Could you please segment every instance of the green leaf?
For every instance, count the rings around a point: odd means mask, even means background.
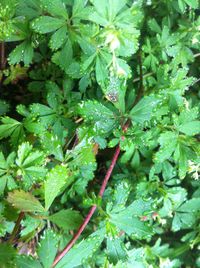
[[[64,187],[65,189],[72,181],[72,180],[69,176],[69,170],[64,166],[60,166],[58,165],[52,169],[47,175],[47,177],[45,183],[45,209],[48,210],[51,205],[56,197],[60,194]]]
[[[199,5],[199,1],[197,0],[184,0],[188,5],[195,9],[197,9]]]
[[[72,78],[77,71],[75,70],[78,69],[74,67],[74,71],[73,73],[72,67],[75,63],[71,62],[73,61],[73,54],[72,45],[70,39],[68,39],[68,40],[64,45],[62,49],[54,54],[52,58],[52,61],[57,65],[63,70],[67,73],[69,72],[69,66],[72,65],[71,68],[71,72]],[[63,57],[64,59],[66,56],[68,60],[67,61],[63,61]]]
[[[17,155],[16,163],[18,167],[17,174],[23,177],[23,184],[25,188],[25,189],[29,189],[33,184],[43,179],[46,173],[46,169],[43,166],[45,162],[44,153],[37,150],[37,151],[32,149],[34,148],[27,142],[20,144]]]
[[[172,231],[176,232],[182,229],[188,229],[192,228],[192,227],[194,224],[196,220],[196,218],[194,214],[190,213],[182,213],[176,212],[173,219],[172,224],[172,228],[171,226]]]
[[[158,101],[153,97],[145,97],[141,100],[140,100],[138,104],[136,104],[130,112],[130,116],[133,122],[137,122],[141,124],[145,122],[145,121],[149,121],[152,115],[152,112],[156,105],[157,105]]]
[[[50,216],[49,217],[50,221],[51,221],[57,225],[59,227],[67,231],[72,230],[76,230],[80,225],[82,221],[82,217],[78,211],[68,209],[66,210],[61,210],[58,212]]]
[[[16,254],[16,250],[9,244],[4,242],[0,244],[0,262],[2,266],[2,268],[12,268],[13,266],[12,267],[13,263],[14,258],[15,260]]]
[[[65,6],[64,1],[58,0],[50,1],[52,0],[41,0],[41,2],[45,10],[50,14],[54,16],[56,16],[66,19],[68,19],[68,15],[67,10]]]
[[[39,261],[35,259],[30,256],[24,255],[18,255],[16,259],[16,263],[18,266],[16,267],[25,268],[43,268]]]
[[[16,164],[21,167],[21,166],[26,167],[28,167],[34,165],[43,164],[44,160],[44,155],[42,152],[38,151],[33,151],[33,146],[29,144],[31,143],[25,142],[19,146],[18,152],[18,156],[16,160]]]
[[[66,41],[67,35],[67,30],[66,26],[64,26],[59,29],[52,35],[50,40],[49,45],[52,50],[56,50],[60,48],[64,43]]]
[[[134,237],[138,239],[143,239],[147,238],[151,236],[152,232],[151,228],[149,227],[143,222],[136,217],[129,215],[128,216],[126,212],[122,212],[124,213],[120,213],[111,215],[111,222],[115,225],[121,230],[122,230],[128,234],[130,236]]]
[[[14,192],[10,192],[8,195],[7,201],[12,204],[12,206],[16,207],[17,208],[21,211],[26,212],[43,212],[45,211],[43,206],[41,204],[38,199],[35,198],[32,194],[28,192],[24,192],[23,190],[15,190]]]
[[[112,210],[112,212],[118,212],[124,209],[130,192],[130,186],[127,181],[123,180],[125,181],[123,181],[117,185],[116,190],[114,192],[113,198],[114,202]]]
[[[21,225],[22,225],[23,228],[20,233],[21,237],[24,237],[32,233],[33,231],[33,233],[37,230],[39,229],[37,228],[44,226],[44,224],[42,220],[41,219],[37,219],[30,216],[26,215],[25,219],[23,220]]]
[[[75,267],[80,265],[90,258],[91,258],[94,253],[100,246],[104,238],[105,234],[105,228],[102,228],[95,232],[86,239],[81,241],[79,244],[74,246],[63,258],[55,267],[58,268],[70,268]]]
[[[92,2],[95,8],[96,12],[94,12],[91,14],[90,19],[95,22],[104,26],[105,26],[113,21],[118,13],[125,5],[126,4],[126,0],[121,0],[123,1],[117,0],[104,0],[100,2],[97,0],[93,0]]]
[[[177,139],[178,137],[176,133],[168,131],[161,134],[158,140],[159,144],[161,145],[160,150],[156,153],[155,157],[155,161],[161,163],[166,160],[170,158],[172,154],[175,150],[177,145]]]
[[[0,99],[0,115],[3,115],[9,111],[9,104],[6,102]]]
[[[101,57],[97,56],[96,59],[95,72],[96,70],[96,79],[99,84],[99,85],[103,86],[108,76],[107,68],[106,65],[107,65],[105,61],[103,61],[103,59]]]
[[[194,213],[200,211],[200,198],[194,198],[192,199],[191,199],[187,201],[179,207],[178,207],[177,211],[179,212],[183,212]]]
[[[174,159],[178,165],[179,175],[180,179],[183,179],[185,177],[188,170],[188,161],[191,154],[191,151],[189,147],[185,146],[186,145],[180,142],[179,142],[176,148],[174,155]]]
[[[111,236],[111,238],[107,238],[107,251],[108,257],[111,263],[116,264],[119,260],[123,261],[123,262],[127,260],[127,253],[125,247],[123,243],[120,239],[121,238],[114,238],[114,240]]]
[[[50,155],[54,155],[56,160],[63,161],[64,159],[63,153],[62,146],[60,139],[55,135],[51,133],[47,132],[45,134],[40,137],[42,146],[46,153]]]
[[[37,103],[35,103],[30,106],[30,111],[31,113],[29,118],[28,116],[25,122],[25,127],[28,128],[29,131],[32,132],[38,133],[37,130],[37,128],[48,128],[49,126],[54,124],[57,120],[57,115],[55,110],[45,105]],[[31,122],[33,126],[31,128]],[[39,132],[40,134],[40,131]]]
[[[101,133],[102,136],[105,133],[109,132],[115,127],[116,123],[115,117],[112,111],[106,107],[102,104],[96,101],[90,101],[90,100],[81,104],[80,105],[78,111],[80,115],[84,118],[86,122],[91,122],[93,126],[93,130],[98,133]]]
[[[33,56],[34,53],[33,48],[30,42],[26,41],[24,41],[24,42],[17,46],[9,55],[9,63],[12,65],[19,63],[22,61],[22,63],[23,61],[25,66],[29,66],[32,62]]]
[[[133,248],[133,249],[128,251],[128,257],[127,268],[133,268],[131,267],[142,268],[146,268],[148,267],[146,261],[145,250],[142,246],[141,248]]]
[[[152,232],[152,231],[151,227],[147,226],[144,222],[139,219],[138,216],[142,216],[144,212],[149,212],[152,210],[151,207],[151,202],[146,202],[141,199],[134,201],[131,205],[126,208],[118,213],[113,213],[113,211],[110,215],[112,223],[125,232],[130,236],[131,236],[135,237],[139,239],[143,239],[151,236]]]
[[[1,119],[2,125],[0,125],[0,139],[6,138],[10,136],[12,144],[15,145],[19,144],[24,138],[24,132],[22,123],[21,123],[18,121],[9,117],[4,117]]]
[[[187,229],[192,228],[192,227],[195,223],[197,219],[198,218],[194,215],[197,214],[200,210],[200,198],[193,198],[189,200],[188,200],[181,205],[176,208],[176,212],[172,223],[172,230],[175,231],[175,232],[180,230],[181,229]]]
[[[49,16],[41,16],[33,21],[31,25],[33,29],[34,30],[39,33],[42,34],[43,34],[47,33],[52,32],[60,28],[66,24],[65,20],[51,17]]]
[[[43,265],[44,268],[50,268],[53,263],[54,259],[56,255],[57,249],[57,238],[55,234],[50,230],[46,230],[43,235],[43,236],[40,240],[40,245],[37,250],[38,255],[40,260]]]
[[[4,156],[2,152],[0,152],[0,177],[6,173],[7,171],[8,166]]]
[[[187,135],[192,136],[193,136],[200,133],[200,121],[190,121],[192,122],[188,122],[183,124],[178,127],[179,131],[180,131]]]
[[[86,7],[87,3],[86,1],[82,0],[75,0],[73,6],[73,12],[72,16],[73,20],[87,19],[91,11],[90,7]]]

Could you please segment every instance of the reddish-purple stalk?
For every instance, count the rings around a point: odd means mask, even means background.
[[[4,42],[0,42],[0,68],[2,71],[5,67],[5,61],[6,63],[5,58],[5,43]]]
[[[72,247],[80,236],[89,222],[95,211],[97,207],[98,206],[94,205],[90,208],[90,210],[81,226],[80,226],[78,230],[71,240],[69,242],[62,252],[59,253],[55,259],[53,264],[52,267],[55,267],[57,263],[61,260]],[[106,188],[108,181],[111,176],[111,175],[116,163],[119,156],[120,150],[120,146],[118,145],[113,156],[112,161],[106,174],[99,192],[99,196],[102,197]],[[127,128],[124,129],[124,130],[125,131]]]

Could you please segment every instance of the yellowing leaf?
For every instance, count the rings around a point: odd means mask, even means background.
[[[17,208],[21,211],[28,212],[44,212],[44,208],[41,204],[38,199],[35,198],[32,194],[28,192],[24,192],[23,190],[15,190],[15,191],[8,194],[8,196],[7,201]]]

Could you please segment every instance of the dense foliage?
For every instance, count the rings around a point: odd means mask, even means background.
[[[0,19],[1,63],[0,80],[1,86],[0,113],[1,117],[0,130],[0,267],[39,268],[51,268],[57,254],[62,251],[78,229],[92,207],[96,211],[75,244],[62,259],[52,266],[57,268],[90,267],[142,268],[151,267],[171,268],[180,267],[200,267],[200,183],[199,179],[200,165],[199,77],[200,69],[200,5],[198,0],[15,0],[0,0]],[[108,184],[104,178],[109,167],[114,168]],[[100,190],[103,180],[107,186],[102,199],[103,190]]]

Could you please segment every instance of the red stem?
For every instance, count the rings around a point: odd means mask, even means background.
[[[52,267],[55,267],[57,263],[61,260],[72,247],[79,237],[84,230],[91,218],[95,211],[97,207],[98,206],[94,205],[90,208],[90,210],[81,226],[79,228],[77,232],[69,242],[62,252],[59,253],[55,259],[53,264]],[[118,145],[113,156],[112,161],[106,174],[99,192],[99,196],[102,197],[109,179],[111,175],[116,163],[119,156],[120,150],[120,146]]]
[[[4,42],[0,42],[0,68],[2,71],[5,67],[5,43]]]
[[[118,145],[113,156],[112,161],[106,174],[101,187],[99,192],[99,196],[102,197],[104,193],[106,186],[111,175],[114,167],[116,163],[119,156],[120,150],[120,146]]]

